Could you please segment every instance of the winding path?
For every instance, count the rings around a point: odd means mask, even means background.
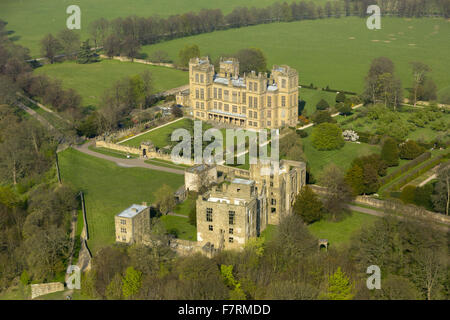
[[[74,150],[75,149],[81,152],[95,157],[114,162],[119,166],[124,167],[140,167],[154,170],[167,172],[175,174],[184,175],[184,170],[177,169],[165,167],[145,163],[143,159],[121,159],[111,156],[106,155],[90,150],[88,146],[94,145],[93,141],[84,144],[80,146],[74,146]]]

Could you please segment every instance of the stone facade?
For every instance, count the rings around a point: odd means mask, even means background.
[[[269,77],[264,73],[256,74],[253,70],[250,74],[239,75],[239,62],[234,58],[221,59],[219,72],[215,73],[214,67],[207,57],[191,59],[189,65],[189,76],[190,84],[188,105],[193,109],[193,118],[246,128],[259,129],[270,128],[279,128],[285,126],[295,126],[298,121],[298,74],[296,70],[288,66],[274,66]],[[187,105],[186,98],[180,94],[178,102],[183,102]]]
[[[250,165],[250,179],[256,181],[256,186],[260,189],[265,188],[268,202],[268,215],[267,219],[263,219],[269,224],[279,224],[281,218],[292,213],[296,195],[300,192],[301,188],[306,184],[306,163],[287,160],[281,160],[279,168],[275,168],[259,164]]]
[[[210,166],[206,164],[201,164],[189,168],[185,170],[185,191],[192,191],[196,192],[200,191],[202,185],[207,186],[212,183],[218,182],[217,181],[218,174],[216,165]]]
[[[211,190],[198,197],[196,205],[197,209],[197,240],[201,246],[208,245],[215,249],[240,249],[250,238],[259,236],[261,229],[260,217],[265,210],[265,204],[266,202],[264,193],[258,195],[254,180],[249,180],[236,178],[229,182],[225,182],[218,186],[213,187]]]
[[[145,240],[145,236],[150,230],[150,208],[144,203],[141,205],[134,204],[122,212],[115,216],[115,226],[116,242],[124,243],[129,244],[137,242],[141,243]]]

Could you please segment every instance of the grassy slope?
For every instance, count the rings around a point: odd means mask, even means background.
[[[183,71],[162,67],[146,65],[138,63],[114,61],[105,59],[98,63],[88,64],[79,64],[72,62],[57,63],[52,65],[46,65],[40,68],[36,69],[35,73],[40,74],[46,74],[53,78],[62,80],[64,88],[74,88],[83,98],[83,105],[98,105],[100,99],[105,90],[111,87],[118,80],[122,79],[127,76],[131,76],[141,73],[145,70],[149,70],[153,77],[154,92],[158,92],[188,84],[188,73]]]
[[[144,201],[151,203],[154,199],[153,193],[164,183],[169,185],[175,190],[183,184],[183,176],[141,168],[122,168],[111,162],[89,156],[72,149],[67,149],[59,154],[62,178],[63,182],[71,184],[78,190],[84,190],[89,230],[90,234],[89,246],[93,253],[101,247],[114,242],[114,216],[134,203],[140,203]]]
[[[383,17],[381,30],[367,30],[365,19],[350,17],[351,18],[329,19],[269,24],[222,31],[179,39],[144,47],[143,51],[149,54],[157,50],[166,50],[175,61],[179,51],[185,44],[198,44],[202,54],[209,54],[214,58],[222,54],[233,53],[242,48],[249,47],[257,47],[262,49],[268,58],[268,65],[277,64],[287,64],[299,70],[300,82],[308,84],[312,82],[321,87],[328,85],[332,88],[360,92],[371,61],[374,57],[385,56],[393,60],[404,87],[411,86],[411,70],[409,62],[418,60],[430,65],[433,70],[431,74],[439,89],[450,85],[450,81],[447,74],[450,64],[448,35],[450,31],[450,23],[443,19],[407,19]]]
[[[66,27],[66,20],[69,16],[66,12],[66,8],[70,5],[78,5],[81,10],[81,28],[80,33],[83,38],[89,37],[89,23],[101,17],[108,19],[133,15],[148,17],[157,14],[162,17],[166,17],[175,14],[192,11],[196,12],[204,8],[212,9],[219,8],[227,15],[236,6],[249,6],[264,7],[279,0],[248,0],[244,3],[240,0],[215,1],[205,0],[131,0],[127,1],[119,0],[64,0],[60,1],[50,0],[1,0],[0,5],[0,11],[3,19],[9,22],[9,29],[15,31],[15,35],[19,36],[18,43],[29,47],[32,51],[33,56],[39,56],[39,41],[45,34],[58,32]],[[326,0],[312,0],[317,3],[324,3]],[[287,0],[288,4],[293,0]]]

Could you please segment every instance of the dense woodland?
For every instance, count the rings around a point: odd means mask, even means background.
[[[92,298],[117,299],[337,299],[449,299],[448,239],[445,233],[433,229],[431,225],[401,220],[391,217],[380,219],[372,226],[362,230],[354,238],[348,247],[331,248],[327,251],[318,250],[317,240],[309,232],[301,218],[296,214],[283,220],[271,239],[258,238],[250,242],[242,252],[225,251],[210,259],[201,255],[185,257],[175,257],[168,247],[168,236],[163,233],[157,223],[152,228],[153,248],[137,245],[129,247],[119,246],[105,247],[95,256],[92,270],[82,277],[82,293]],[[366,287],[367,267],[374,264],[380,266],[382,273],[382,290],[371,290]]]

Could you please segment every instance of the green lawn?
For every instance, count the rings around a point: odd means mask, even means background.
[[[308,128],[309,137],[302,139],[304,151],[307,162],[311,168],[311,172],[316,179],[319,178],[322,169],[331,163],[333,163],[342,169],[347,170],[350,166],[351,163],[354,158],[380,152],[380,148],[379,146],[362,143],[359,144],[350,142],[345,142],[344,146],[341,149],[328,151],[319,151],[314,148],[311,141],[311,130]]]
[[[177,205],[173,211],[175,213],[183,215],[188,216],[191,209],[191,208],[196,206],[196,202],[197,198],[196,196],[188,196],[183,202]]]
[[[336,102],[335,103],[336,93],[319,90],[305,89],[299,89],[299,99],[300,99],[306,102],[302,115],[311,116],[316,110],[316,106],[318,102],[323,99],[329,103],[330,107],[335,106]]]
[[[315,236],[320,239],[328,239],[330,246],[338,246],[342,244],[348,243],[353,234],[363,226],[373,223],[378,217],[358,212],[351,212],[351,216],[347,217],[341,221],[337,222],[333,222],[326,220],[322,220],[309,225],[309,229],[311,233]]]
[[[373,58],[384,56],[391,58],[395,64],[396,71],[404,87],[410,87],[412,83],[410,61],[420,61],[429,65],[433,70],[430,74],[440,90],[450,85],[450,80],[447,72],[450,68],[450,42],[447,37],[450,32],[450,24],[447,20],[431,18],[410,19],[382,17],[382,30],[367,30],[366,19],[351,17],[348,18],[313,20],[269,24],[226,30],[179,39],[143,47],[143,51],[149,55],[158,50],[165,50],[173,60],[177,60],[179,51],[185,44],[197,44],[203,54],[210,54],[213,59],[220,55],[233,53],[243,48],[254,47],[261,48],[266,55],[269,68],[274,64],[287,64],[297,69],[299,73],[299,82],[305,84],[313,83],[317,86],[357,92],[362,91],[366,74]]]
[[[193,120],[186,118],[181,119],[171,124],[162,127],[139,136],[130,140],[128,140],[120,144],[128,146],[136,147],[140,146],[142,142],[150,140],[156,147],[161,148],[170,144],[171,142],[171,135],[174,130],[180,128],[184,128],[190,130],[193,126]]]
[[[88,224],[90,239],[88,243],[93,254],[101,247],[114,243],[115,236],[114,223],[114,216],[134,203],[138,204],[144,202],[152,203],[155,199],[153,193],[163,184],[167,184],[174,190],[178,189],[184,182],[184,176],[141,168],[127,168],[119,167],[115,163],[90,156],[73,149],[68,149],[59,153],[59,161],[63,183],[71,184],[76,190],[82,190],[85,196]]]
[[[197,240],[196,231],[196,227],[190,224],[189,223],[187,218],[167,215],[160,218],[164,225],[166,229],[170,232],[176,230],[177,237],[181,239],[195,241]]]
[[[65,62],[45,65],[35,70],[36,74],[46,74],[51,77],[62,81],[63,87],[75,89],[83,98],[82,104],[86,106],[91,105],[98,106],[101,97],[105,90],[111,88],[116,81],[128,76],[139,74],[146,70],[150,71],[152,75],[154,91],[159,92],[184,85],[188,83],[188,73],[183,71],[164,67],[152,66],[138,63],[126,62],[105,59],[100,62],[91,64],[78,64],[75,62]]]

